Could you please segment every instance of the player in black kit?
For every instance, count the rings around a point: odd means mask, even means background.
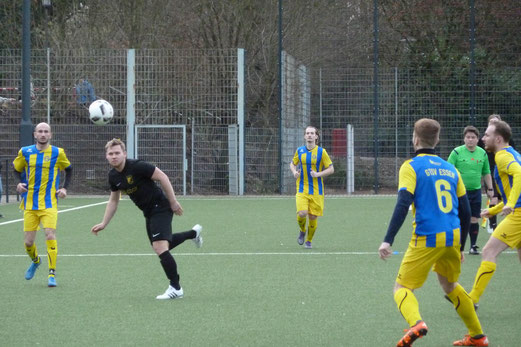
[[[176,262],[169,251],[188,239],[192,239],[197,247],[201,247],[203,242],[201,234],[202,228],[198,223],[189,231],[172,234],[172,222],[173,214],[182,215],[183,210],[176,198],[173,188],[167,175],[155,166],[143,161],[126,158],[125,144],[120,139],[112,139],[105,146],[107,160],[112,167],[109,173],[109,181],[111,192],[102,222],[92,227],[91,231],[96,235],[107,226],[117,210],[121,192],[126,193],[138,208],[142,210],[146,220],[146,230],[153,249],[160,258],[160,262],[170,283],[164,294],[158,295],[155,299],[170,299],[181,298],[184,294],[179,282],[179,276]],[[156,185],[155,180],[160,183],[161,189]]]

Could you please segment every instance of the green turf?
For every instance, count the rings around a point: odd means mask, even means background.
[[[130,201],[123,200],[111,224],[97,237],[90,233],[90,227],[101,220],[105,205],[60,213],[58,231],[59,250],[57,288],[46,288],[47,263],[45,259],[33,280],[27,282],[22,276],[30,262],[23,250],[22,223],[1,224],[22,217],[15,204],[0,206],[5,218],[0,219],[0,276],[2,280],[0,326],[0,345],[11,346],[129,346],[394,346],[407,326],[393,302],[392,289],[402,254],[395,255],[385,262],[377,257],[376,251],[385,233],[395,200],[387,197],[369,198],[326,198],[326,215],[320,219],[312,250],[304,249],[296,243],[297,229],[294,198],[276,198],[208,199],[180,198],[186,214],[174,218],[174,231],[189,230],[196,222],[203,225],[204,247],[196,250],[192,242],[187,242],[174,250],[186,298],[170,301],[157,301],[154,296],[162,293],[168,285],[157,258],[152,252],[145,234],[143,217]],[[521,295],[519,283],[519,262],[516,254],[508,253],[500,256],[497,272],[481,301],[478,313],[492,346],[518,346],[521,326],[518,299]],[[414,346],[449,346],[466,331],[451,305],[443,299],[443,294],[432,273],[424,287],[416,291],[422,314],[431,331]],[[467,256],[461,279],[464,288],[470,288],[480,260],[480,256]],[[410,217],[397,237],[393,250],[404,252],[410,235]],[[107,200],[69,198],[62,201],[61,210]],[[44,236],[40,231],[36,242],[40,253],[45,254]],[[478,244],[484,245],[489,235],[482,230]]]

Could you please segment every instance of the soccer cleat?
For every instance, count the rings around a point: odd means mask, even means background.
[[[303,245],[304,243],[305,234],[307,233],[303,232],[299,232],[299,236],[297,240],[297,241],[299,245]]]
[[[422,337],[426,335],[428,331],[428,327],[426,325],[423,321],[419,321],[418,323],[409,329],[405,329],[406,333],[402,338],[397,344],[397,347],[407,347],[412,346],[413,342],[417,339]]]
[[[173,286],[169,285],[169,286],[165,292],[164,294],[160,295],[157,296],[156,299],[163,300],[171,299],[182,298],[184,295],[183,288],[182,290],[181,286],[179,290],[176,290]]]
[[[308,249],[311,249],[312,247],[312,245],[310,241],[306,241],[304,247]]]
[[[463,339],[452,342],[454,346],[489,346],[489,344],[487,336],[483,335],[477,335],[481,337],[471,337],[470,335],[466,335]]]
[[[33,278],[36,271],[39,266],[40,266],[41,262],[39,257],[38,256],[38,261],[37,263],[33,262],[31,262],[31,264],[27,270],[26,269],[25,278],[27,280],[29,280]]]
[[[474,245],[470,247],[469,252],[470,255],[479,255],[480,253],[478,249],[479,247],[476,245]]]
[[[197,224],[193,226],[192,231],[193,229],[196,233],[196,237],[193,240],[194,243],[197,248],[201,248],[203,244],[203,239],[201,235],[202,230],[203,228],[201,225]]]
[[[48,287],[56,287],[57,285],[56,281],[55,276],[52,276],[52,275],[48,277]]]

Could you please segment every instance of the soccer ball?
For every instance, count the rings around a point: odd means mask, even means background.
[[[89,117],[92,122],[97,125],[105,125],[110,122],[113,117],[114,112],[111,104],[105,100],[100,99],[91,103],[89,107]]]

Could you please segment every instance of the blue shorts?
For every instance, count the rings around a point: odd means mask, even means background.
[[[467,196],[470,204],[471,212],[471,216],[474,217],[479,218],[482,206],[482,194],[481,189],[477,189],[479,190],[468,190],[467,192]]]

